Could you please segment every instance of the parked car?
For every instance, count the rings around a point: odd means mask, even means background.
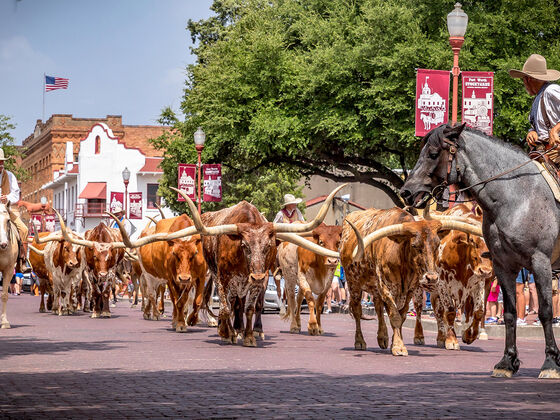
[[[279,300],[277,293],[277,287],[275,282],[273,276],[269,276],[267,287],[265,292],[264,303],[264,311],[280,311]],[[281,292],[280,296],[284,296],[284,280],[282,277],[280,281]]]
[[[23,292],[31,292],[31,288],[34,283],[38,281],[38,279],[35,273],[33,272],[26,272],[28,273],[23,273],[22,288]]]

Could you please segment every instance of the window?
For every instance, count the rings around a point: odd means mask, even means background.
[[[95,141],[95,154],[100,154],[100,136],[96,136]]]
[[[147,208],[151,209],[155,209],[156,207],[154,203],[156,203],[160,206],[161,198],[161,197],[157,195],[158,187],[159,189],[159,184],[147,184]]]
[[[106,211],[106,200],[104,199],[88,199],[87,202],[87,214],[101,214]]]

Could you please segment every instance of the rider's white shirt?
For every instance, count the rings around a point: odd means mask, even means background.
[[[560,85],[554,84],[550,84],[543,93],[544,97],[544,105],[550,122],[553,126],[560,122]],[[533,128],[534,128],[538,135],[539,140],[545,140],[549,138],[549,130],[545,123],[541,109],[540,98],[536,97],[533,106],[537,106],[537,117]]]
[[[5,169],[3,170],[7,173],[10,185],[10,192],[11,193],[7,194],[7,197],[10,202],[11,203],[15,203],[19,201],[20,197],[20,190],[17,179],[13,173]],[[1,178],[1,172],[0,174],[0,180]]]

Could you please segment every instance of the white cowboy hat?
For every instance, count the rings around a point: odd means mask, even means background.
[[[113,214],[118,214],[116,213],[124,212],[124,211],[121,205],[115,205],[113,208]]]
[[[513,69],[509,70],[510,76],[514,78],[522,78],[526,76],[542,81],[552,81],[560,79],[560,71],[551,69],[547,69],[546,59],[542,56],[537,54],[532,54],[526,61],[522,70],[517,70]]]
[[[284,202],[282,207],[285,207],[286,205],[293,204],[298,204],[302,202],[302,199],[300,198],[294,198],[296,197],[292,194],[285,194],[284,197]]]
[[[2,148],[0,148],[0,161],[5,161],[9,159],[10,158],[5,158],[4,152]]]

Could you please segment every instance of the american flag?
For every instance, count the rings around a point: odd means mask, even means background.
[[[61,89],[67,89],[68,87],[69,79],[57,77],[47,76],[45,76],[45,89],[47,92],[52,90]]]

